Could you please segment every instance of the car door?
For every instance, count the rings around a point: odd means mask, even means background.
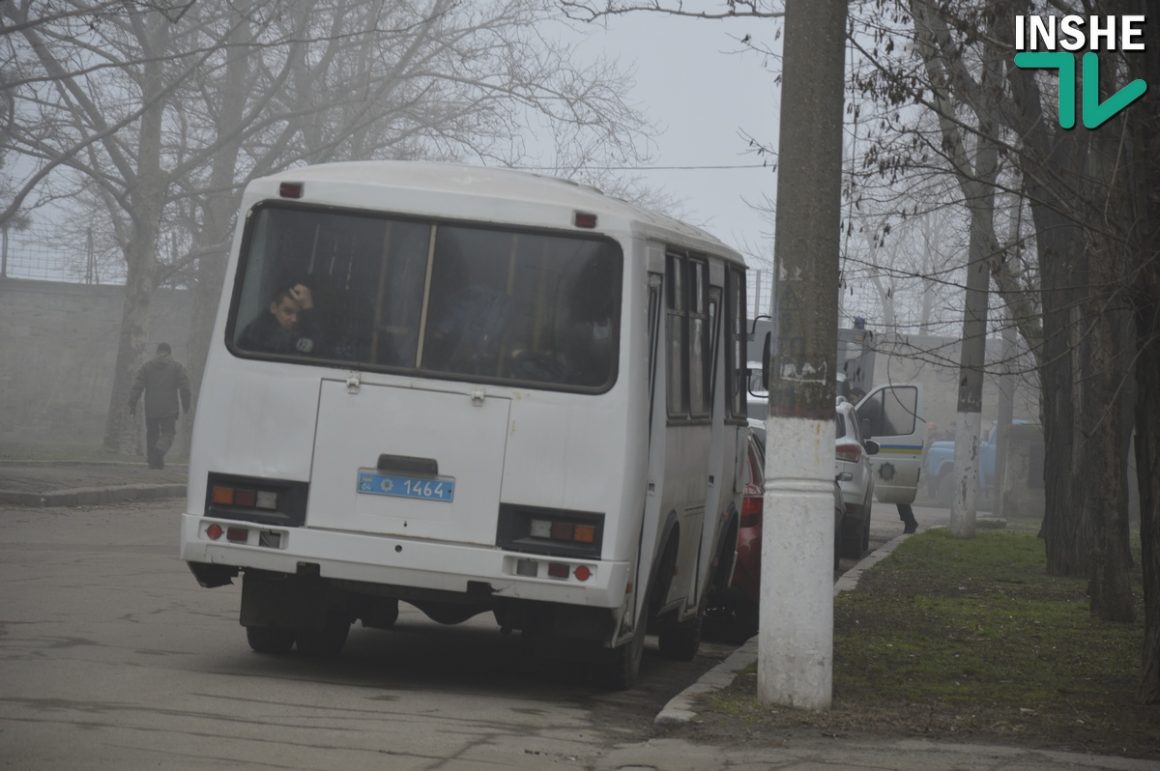
[[[920,474],[926,421],[921,417],[922,389],[920,384],[901,384],[875,387],[856,405],[855,409],[865,438],[874,439],[879,445],[879,452],[870,458],[874,479],[877,500],[883,503],[908,504],[914,501]]]

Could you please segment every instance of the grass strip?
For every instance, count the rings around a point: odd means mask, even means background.
[[[825,713],[812,713],[762,705],[756,701],[756,670],[743,673],[731,687],[710,698],[700,732],[718,730],[755,736],[793,726],[818,728],[825,733],[864,731],[906,736],[969,740],[1160,758],[1160,709],[1137,704],[1135,697],[1143,635],[1143,611],[1139,569],[1134,578],[1138,620],[1131,624],[1108,624],[1090,617],[1085,580],[1046,576],[1042,543],[1032,534],[986,530],[973,539],[955,539],[942,529],[912,537],[862,577],[858,589],[835,598],[833,709]]]

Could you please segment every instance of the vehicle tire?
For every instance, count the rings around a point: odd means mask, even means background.
[[[297,634],[297,646],[299,653],[312,658],[325,659],[335,658],[340,654],[346,642],[350,627],[350,621],[343,616],[333,613],[328,615],[322,626],[300,629]]]
[[[835,533],[834,539],[833,556],[833,566],[835,571],[839,569],[840,565],[840,560],[842,556],[842,535],[841,528],[844,521],[843,516],[839,511],[836,517],[839,524]]]
[[[246,628],[247,641],[252,650],[260,654],[281,655],[288,654],[294,645],[296,635],[294,630],[276,627],[263,627],[251,626]]]
[[[728,642],[739,645],[745,643],[759,632],[759,606],[747,606],[738,609],[732,619],[732,625]]]
[[[661,631],[658,637],[659,652],[664,657],[671,660],[684,661],[690,661],[694,659],[699,649],[702,633],[705,605],[703,600],[694,618],[684,622],[671,624]]]
[[[648,624],[649,596],[646,594],[641,603],[642,612],[632,637],[628,642],[616,648],[601,652],[602,656],[597,663],[597,678],[603,686],[610,690],[625,690],[633,687],[638,679]]]
[[[871,507],[867,505],[863,523],[861,549],[862,554],[869,553],[870,537],[871,513]]]
[[[844,520],[841,535],[840,556],[844,558],[855,559],[861,558],[865,552],[864,540],[864,534],[869,522],[868,517],[852,517],[848,511]]]
[[[949,509],[952,505],[952,500],[954,492],[954,476],[951,469],[942,472],[937,481],[935,498],[938,505]]]

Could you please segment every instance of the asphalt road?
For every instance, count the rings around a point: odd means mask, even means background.
[[[666,701],[731,652],[733,645],[705,643],[698,658],[688,665],[660,659],[650,638],[639,685],[629,692],[607,693],[567,666],[529,660],[516,636],[501,636],[489,614],[455,627],[439,626],[405,603],[395,630],[354,629],[342,657],[325,663],[295,656],[269,657],[250,653],[237,619],[240,588],[200,589],[176,554],[178,500],[111,507],[22,509],[0,506],[0,765],[14,768],[218,768],[225,766],[284,768],[589,768],[613,746],[651,737],[653,718]],[[892,507],[877,507],[871,545],[880,544],[902,530]],[[946,517],[942,510],[917,510],[924,525]]]
[[[606,693],[566,666],[528,660],[517,636],[501,636],[489,613],[457,627],[439,626],[406,604],[394,631],[354,628],[342,658],[329,662],[252,654],[237,621],[240,588],[201,589],[176,556],[177,501],[84,509],[0,509],[0,765],[16,768],[218,768],[235,765],[278,768],[373,768],[586,767],[615,744],[650,736],[653,718],[666,701],[731,652],[734,646],[707,644],[691,665],[666,661],[647,649],[640,686],[626,693]]]

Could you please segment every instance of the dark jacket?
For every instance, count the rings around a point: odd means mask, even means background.
[[[141,367],[132,386],[129,398],[130,409],[134,409],[143,391],[145,396],[144,404],[146,418],[165,418],[176,417],[180,414],[178,404],[179,396],[181,410],[188,411],[190,400],[189,380],[185,369],[168,354],[159,354]]]
[[[243,350],[277,354],[321,354],[321,349],[317,327],[313,312],[305,311],[300,314],[299,326],[296,332],[291,332],[280,326],[274,316],[268,312],[263,313],[247,325],[238,339],[237,344]]]

